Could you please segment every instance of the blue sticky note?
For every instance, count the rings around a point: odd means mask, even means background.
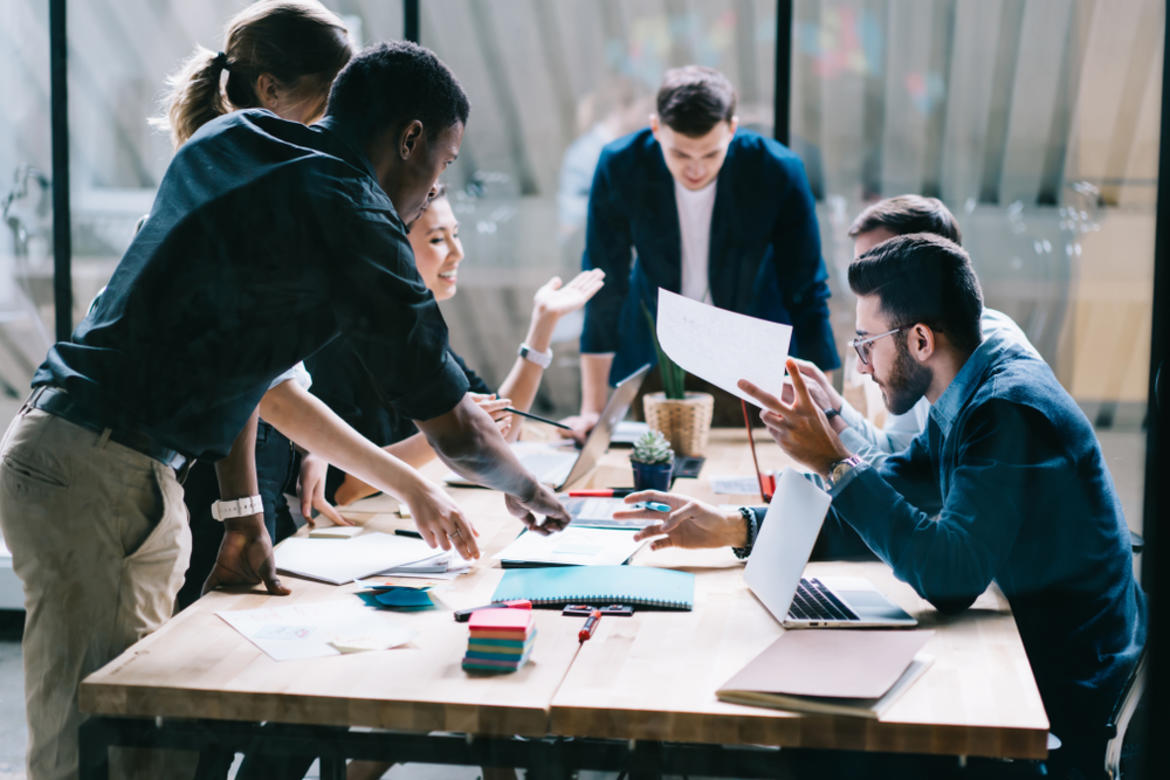
[[[415,588],[396,586],[388,589],[378,591],[374,597],[380,605],[391,609],[406,610],[413,610],[431,608],[435,606],[427,588]]]

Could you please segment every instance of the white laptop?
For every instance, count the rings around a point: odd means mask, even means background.
[[[512,445],[514,452],[521,464],[541,482],[559,490],[585,477],[593,468],[608,448],[614,431],[627,412],[651,366],[646,365],[618,383],[611,394],[596,424],[579,450],[571,446],[553,446],[548,444],[519,442]],[[474,484],[451,471],[444,479],[448,484],[457,485]]]
[[[886,628],[913,627],[918,623],[913,617],[887,599],[867,579],[854,577],[801,578],[831,503],[831,496],[793,469],[786,469],[778,481],[775,492],[745,568],[744,578],[752,592],[785,628]]]

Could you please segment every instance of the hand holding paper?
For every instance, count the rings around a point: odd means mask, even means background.
[[[746,378],[754,385],[778,397],[783,394],[785,363],[792,330],[790,326],[728,311],[692,300],[660,288],[658,297],[657,330],[658,341],[664,352],[683,369],[747,401],[760,405],[759,401],[736,385],[739,378]]]

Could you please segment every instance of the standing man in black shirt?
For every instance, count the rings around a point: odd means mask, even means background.
[[[309,128],[258,109],[238,112],[207,123],[179,150],[165,175],[149,217],[121,260],[100,300],[67,341],[56,343],[33,378],[33,391],[0,447],[0,520],[25,590],[27,612],[24,645],[30,740],[30,778],[69,777],[77,773],[77,687],[81,679],[167,619],[186,566],[190,542],[179,477],[194,458],[222,459],[274,377],[342,333],[388,402],[412,417],[444,460],[471,479],[505,492],[508,509],[532,527],[544,516],[543,530],[562,528],[569,518],[551,492],[518,464],[489,417],[467,395],[467,379],[448,355],[447,330],[433,297],[417,274],[403,225],[420,213],[440,173],[457,155],[470,105],[455,76],[428,50],[410,43],[375,46],[357,56],[336,79],[323,123]],[[347,457],[339,437],[291,420],[286,435],[348,471],[355,467],[380,483],[392,472],[426,539],[476,556],[474,529],[442,490],[381,451],[368,457],[386,459],[379,474]],[[246,484],[229,480],[217,513],[226,523],[219,563],[248,581],[263,579],[270,592],[285,592],[276,579],[253,474]]]

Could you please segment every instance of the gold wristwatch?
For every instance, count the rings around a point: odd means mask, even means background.
[[[862,459],[856,455],[850,455],[849,457],[832,462],[829,467],[828,480],[830,488],[838,484],[850,472],[855,468],[863,464]]]

